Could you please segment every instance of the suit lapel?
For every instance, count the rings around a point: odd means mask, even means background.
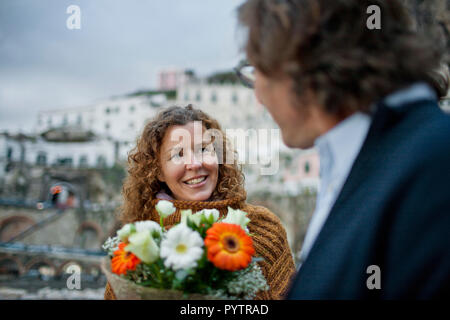
[[[338,212],[340,207],[344,204],[365,179],[367,172],[371,172],[372,166],[376,165],[377,161],[376,157],[383,151],[379,150],[379,142],[386,128],[392,126],[398,119],[400,112],[381,103],[379,103],[372,116],[372,122],[365,140],[360,151],[357,156],[348,176],[337,199],[332,207],[328,217],[302,266],[299,274],[301,274],[311,257],[315,255],[318,247],[322,241],[327,241],[328,235],[331,235],[336,225],[335,220],[337,216],[342,214],[342,212]]]
[[[364,180],[372,165],[376,163],[376,156],[380,154],[380,141],[385,130],[393,125],[398,119],[399,113],[395,110],[383,104],[379,104],[372,118],[372,122],[365,140],[357,156],[348,176],[338,197],[330,212],[330,217],[335,208],[339,206],[348,199],[348,198],[354,191]]]

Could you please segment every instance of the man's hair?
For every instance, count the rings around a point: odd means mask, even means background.
[[[413,28],[413,21],[402,1],[395,0],[248,0],[238,8],[239,23],[247,30],[245,48],[249,61],[267,77],[276,77],[280,74],[288,74],[293,81],[294,91],[301,102],[307,103],[308,92],[313,92],[314,98],[327,112],[340,116],[345,116],[355,111],[368,112],[370,105],[390,93],[418,81],[426,81],[433,87],[439,97],[447,95],[448,82],[438,78],[445,47],[433,34],[422,35]],[[369,29],[366,22],[373,13],[367,13],[367,8],[372,5],[380,7],[381,29]]]

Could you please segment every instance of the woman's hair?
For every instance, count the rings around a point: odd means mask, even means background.
[[[161,171],[160,158],[161,146],[165,135],[169,128],[176,125],[185,125],[190,122],[200,121],[206,130],[212,129],[221,134],[221,138],[213,142],[215,149],[220,151],[225,159],[228,156],[232,161],[223,162],[219,160],[218,177],[217,185],[211,196],[212,200],[221,200],[239,196],[245,196],[244,179],[241,169],[237,162],[236,152],[230,145],[218,122],[205,113],[189,105],[184,108],[176,106],[170,107],[162,111],[146,124],[141,135],[138,139],[136,145],[130,152],[128,156],[128,175],[123,186],[124,203],[122,208],[121,221],[134,221],[138,218],[142,219],[149,218],[151,209],[151,202],[159,191],[164,190],[170,191],[165,183],[158,180],[158,175]],[[217,145],[220,141],[222,145]]]
[[[445,96],[448,88],[448,80],[439,74],[446,43],[429,33],[425,35],[415,31],[412,19],[402,2],[397,0],[248,0],[238,8],[239,21],[246,31],[245,50],[250,63],[268,77],[276,77],[281,74],[287,74],[293,81],[293,89],[300,103],[307,102],[308,92],[312,92],[314,97],[327,112],[340,116],[344,116],[355,111],[368,112],[371,103],[380,99],[390,93],[418,81],[426,81],[432,85],[439,97]],[[369,29],[367,25],[370,15],[367,10],[372,4],[380,7],[381,29]]]

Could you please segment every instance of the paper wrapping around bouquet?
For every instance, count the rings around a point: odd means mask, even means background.
[[[181,291],[165,289],[157,289],[138,285],[129,280],[123,278],[118,275],[111,272],[111,262],[109,257],[107,257],[102,260],[101,267],[103,272],[106,276],[107,280],[112,288],[117,299],[122,300],[214,300],[219,298],[217,298],[200,294],[188,294],[186,295]]]

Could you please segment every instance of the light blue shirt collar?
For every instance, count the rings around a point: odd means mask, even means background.
[[[361,112],[357,112],[342,121],[323,135],[316,139],[315,144],[318,150],[321,163],[321,174],[326,179],[336,178],[336,176],[341,176],[345,177],[349,171],[362,145],[365,138],[371,122],[370,116]]]
[[[369,116],[361,112],[356,113],[345,119],[321,136],[316,139],[315,146],[318,150],[321,163],[321,176],[330,172],[348,173],[364,141],[370,126],[371,120]],[[437,100],[437,96],[430,86],[424,82],[418,82],[404,89],[395,92],[387,96],[384,100],[385,104],[394,108],[407,103],[423,99]]]
[[[384,100],[385,104],[394,108],[404,104],[424,99],[437,101],[438,98],[435,92],[427,83],[423,82],[418,82],[404,89],[395,92],[387,96]]]

